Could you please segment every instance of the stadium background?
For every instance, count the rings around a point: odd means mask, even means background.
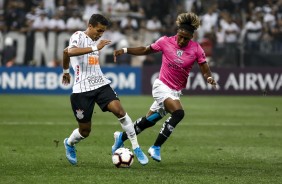
[[[202,25],[195,35],[194,40],[199,41],[206,53],[208,61],[218,82],[219,87],[216,91],[207,86],[196,65],[191,74],[184,94],[235,94],[260,95],[266,93],[274,95],[282,95],[282,64],[281,59],[282,51],[282,0],[270,0],[266,1],[258,0],[214,0],[208,1],[202,0],[171,0],[167,1],[153,0],[149,1],[135,0],[86,0],[82,1],[72,0],[35,0],[31,1],[15,0],[2,1],[0,3],[0,46],[1,56],[0,79],[0,93],[63,94],[71,93],[70,87],[65,87],[60,84],[60,80],[63,48],[67,46],[70,35],[77,30],[84,30],[88,19],[92,13],[101,13],[110,18],[112,25],[105,33],[103,38],[109,39],[113,42],[101,51],[100,62],[106,74],[113,82],[112,86],[116,89],[119,94],[150,94],[152,81],[157,76],[161,60],[161,55],[157,54],[139,57],[127,55],[120,57],[118,63],[114,65],[112,56],[113,50],[118,48],[143,45],[147,45],[163,35],[174,35],[176,30],[175,23],[176,16],[181,12],[192,11],[196,13],[201,17]]]
[[[281,0],[131,0],[124,1],[114,0],[91,1],[84,0],[0,0],[0,141],[0,174],[1,184],[45,183],[49,184],[58,183],[62,184],[79,183],[117,184],[121,183],[182,184],[192,183],[201,184],[235,184],[282,183],[282,149],[281,145],[282,135],[282,106],[281,20],[282,4]],[[72,167],[65,158],[65,150],[62,142],[77,125],[72,112],[69,97],[71,86],[62,86],[61,81],[62,69],[61,65],[63,47],[67,46],[70,35],[77,30],[85,30],[85,22],[91,14],[97,12],[102,13],[112,20],[112,27],[105,33],[104,37],[112,40],[112,45],[105,47],[101,53],[101,64],[105,73],[112,81],[112,85],[118,93],[124,107],[134,121],[145,114],[152,103],[151,83],[158,74],[161,60],[159,54],[142,57],[123,55],[117,64],[113,64],[112,52],[116,48],[149,44],[160,35],[175,35],[175,18],[179,12],[194,11],[201,17],[202,25],[195,35],[195,39],[201,43],[207,54],[214,76],[218,82],[219,89],[214,90],[207,86],[196,65],[190,74],[187,89],[181,99],[186,115],[170,138],[162,148],[162,162],[158,163],[151,160],[145,167],[141,165],[135,160],[131,168],[126,170],[116,169],[111,160],[111,146],[113,142],[113,131],[122,130],[118,121],[111,113],[103,113],[96,105],[93,115],[93,127],[91,136],[77,146],[79,163],[77,167]],[[144,151],[148,151],[166,118],[138,136],[138,140]],[[130,142],[125,142],[125,147],[131,147]],[[155,21],[150,19],[155,15]]]

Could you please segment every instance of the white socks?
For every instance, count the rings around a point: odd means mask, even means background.
[[[82,136],[81,135],[79,132],[79,129],[78,128],[74,130],[68,139],[67,143],[72,146],[79,142],[83,139],[85,138]]]
[[[123,117],[117,120],[121,121],[120,122],[123,129],[126,133],[128,137],[131,142],[133,150],[138,147],[139,147],[139,145],[137,139],[136,133],[134,129],[134,126],[131,119],[126,112],[126,115]]]
[[[137,139],[136,133],[134,127],[134,126],[131,119],[126,112],[126,115],[118,120],[119,120],[123,129],[126,133],[128,137],[131,142],[133,150],[139,146]],[[79,133],[79,129],[78,128],[74,130],[68,139],[67,143],[72,146],[80,142],[80,141],[85,138]]]

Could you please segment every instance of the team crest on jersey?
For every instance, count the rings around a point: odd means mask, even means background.
[[[76,117],[79,119],[83,119],[84,115],[83,113],[84,111],[79,109],[77,110],[76,111]]]
[[[178,57],[181,57],[183,54],[183,50],[177,50],[177,52],[176,52]]]

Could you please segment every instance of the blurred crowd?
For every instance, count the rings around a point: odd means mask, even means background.
[[[28,35],[34,32],[65,32],[72,33],[78,30],[85,30],[87,25],[87,21],[93,13],[101,13],[110,19],[112,23],[110,27],[104,34],[103,38],[112,40],[111,49],[134,46],[148,45],[163,35],[171,36],[176,34],[176,29],[175,21],[178,14],[191,11],[199,15],[201,19],[201,26],[195,34],[194,40],[198,41],[204,49],[211,65],[216,66],[240,66],[244,65],[242,55],[255,53],[278,54],[282,52],[282,0],[148,0],[44,0],[0,0],[0,40],[2,39],[4,44],[0,47],[1,57],[1,65],[12,66],[16,55],[15,45],[10,37],[5,37],[5,34],[12,31],[19,32]],[[123,64],[134,66],[153,65],[159,65],[161,61],[160,54],[152,54],[154,55],[134,57],[136,56],[123,55]],[[112,57],[112,53],[109,53],[109,57]]]

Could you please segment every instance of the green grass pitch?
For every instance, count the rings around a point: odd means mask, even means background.
[[[151,183],[169,184],[208,183],[223,184],[238,183],[271,184],[282,183],[282,97],[260,96],[253,97],[247,96],[182,96],[182,103],[187,115],[176,128],[168,141],[162,147],[162,161],[158,163],[150,159],[148,165],[142,166],[135,159],[131,169],[118,169],[112,164],[110,151],[113,143],[113,132],[122,129],[118,121],[112,114],[107,112],[103,113],[96,104],[93,116],[93,127],[90,137],[77,145],[78,165],[73,167],[66,161],[63,141],[77,125],[72,113],[68,96],[0,95],[0,183],[57,184],[81,183],[110,184],[128,183],[132,184]],[[152,102],[152,96],[121,96],[120,98],[124,107],[133,120],[145,114],[148,110]],[[146,153],[149,148],[153,144],[164,119],[155,126],[147,130],[138,136],[139,143]],[[130,143],[126,141],[125,146],[130,148]]]

